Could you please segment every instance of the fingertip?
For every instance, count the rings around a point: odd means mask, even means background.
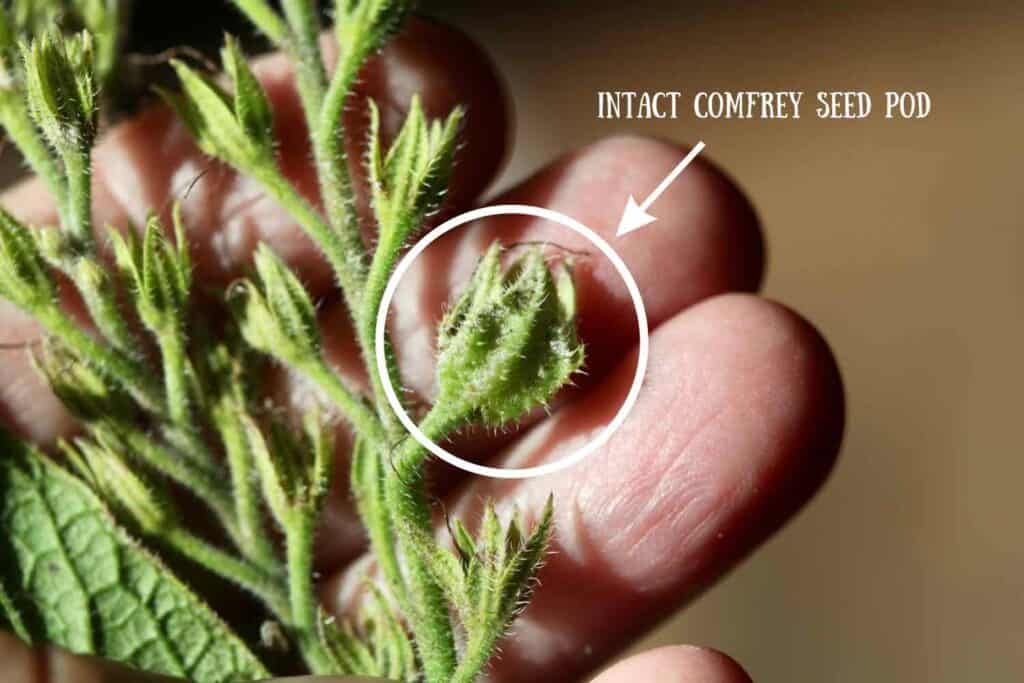
[[[667,232],[688,230],[699,236],[700,250],[696,257],[690,256],[690,278],[701,284],[707,294],[734,291],[757,291],[763,277],[765,250],[759,219],[751,203],[735,181],[713,161],[714,149],[705,149],[665,191],[651,210],[658,220],[649,230],[657,230],[662,239],[668,242]],[[592,168],[602,168],[608,184],[608,195],[622,204],[629,195],[647,196],[691,150],[691,146],[660,138],[623,134],[605,138],[580,151],[579,160]],[[621,216],[621,205],[609,216],[593,216],[594,224],[613,223]],[[678,242],[663,246],[685,248],[693,245]],[[623,239],[651,239],[638,234]]]
[[[668,646],[649,651],[629,658],[615,665],[594,679],[592,683],[634,683],[652,681],[660,683],[752,683],[752,679],[734,659],[720,652],[707,648],[691,646]]]

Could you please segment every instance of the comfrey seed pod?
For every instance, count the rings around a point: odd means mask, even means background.
[[[165,490],[153,485],[138,474],[128,460],[127,451],[115,434],[103,426],[95,430],[94,438],[77,438],[73,443],[61,442],[62,450],[74,469],[98,491],[134,520],[145,533],[157,534],[173,523],[176,516],[173,503]]]
[[[0,209],[0,297],[6,298],[23,310],[35,314],[56,306],[56,288],[49,269],[39,252],[39,247],[31,231],[7,213]]]
[[[31,113],[50,145],[62,153],[85,151],[91,146],[96,134],[96,89],[93,64],[93,43],[90,34],[84,32],[71,39],[66,39],[55,33],[47,33],[23,48],[23,52],[28,98]]]
[[[242,334],[248,345],[296,367],[320,358],[320,339],[314,306],[302,285],[292,272],[265,244],[261,244],[255,256],[257,275],[256,282],[245,280],[233,288],[230,302]]]
[[[182,326],[189,301],[192,281],[191,264],[182,224],[176,211],[175,216],[176,244],[172,244],[164,235],[161,224],[155,216],[148,221],[143,239],[139,240],[131,233],[125,235],[111,230],[111,238],[117,265],[131,286],[131,292],[143,324],[154,333],[161,334]]]
[[[558,266],[557,280],[552,274],[539,247],[530,247],[503,273],[501,262],[502,247],[496,242],[480,261],[467,289],[441,322],[439,333],[438,379],[440,388],[439,404],[449,405],[466,419],[477,419],[490,426],[500,426],[517,419],[533,408],[546,404],[583,364],[584,352],[575,332],[575,294],[569,269],[565,264]]]

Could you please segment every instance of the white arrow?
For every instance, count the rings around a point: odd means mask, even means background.
[[[658,219],[647,212],[650,208],[704,148],[705,144],[701,141],[696,144],[686,156],[642,204],[638,204],[632,194],[628,200],[617,230],[617,236],[621,236],[654,222]]]

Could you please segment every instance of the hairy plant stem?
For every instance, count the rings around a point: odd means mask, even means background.
[[[62,218],[65,230],[74,238],[77,248],[85,253],[92,253],[95,248],[95,240],[92,229],[92,220],[91,163],[90,152],[88,148],[84,150],[68,150],[62,154],[67,180],[67,209]]]
[[[48,147],[42,138],[30,116],[29,111],[21,94],[14,90],[0,92],[0,122],[9,138],[17,147],[33,172],[44,180],[53,197],[61,222],[66,225],[72,223],[68,216],[67,181],[51,155]]]
[[[293,625],[299,630],[299,643],[308,666],[314,674],[334,674],[335,661],[318,639],[320,612],[315,586],[312,562],[318,510],[299,505],[293,510],[285,526],[287,553],[289,599]]]
[[[167,544],[183,556],[199,564],[213,573],[243,588],[265,602],[278,618],[287,623],[291,620],[291,610],[288,599],[283,590],[280,579],[268,574],[262,570],[223,551],[180,526],[174,526],[162,532],[159,537]]]
[[[391,453],[391,445],[394,440],[384,427],[379,417],[358,397],[345,387],[340,377],[320,359],[300,368],[305,375],[322,389],[353,426],[354,430],[367,444],[377,462],[378,471],[387,468]],[[406,606],[408,590],[401,572],[397,551],[392,542],[396,537],[393,515],[386,514],[375,520],[364,519],[370,532],[370,539],[381,570],[396,599]],[[365,495],[373,497],[371,504],[383,507],[387,502],[379,497],[377,487],[370,487],[369,491],[357,491],[355,495]]]
[[[352,190],[345,157],[341,107],[344,103],[344,93],[339,98],[332,87],[330,107],[325,107],[325,98],[329,92],[327,76],[319,43],[320,25],[317,14],[317,3],[309,0],[282,0],[282,7],[291,29],[290,49],[296,68],[298,88],[312,145],[320,188],[330,228],[334,234],[332,248],[337,253],[327,253],[353,317],[358,315],[358,304],[366,267],[366,249],[359,232],[357,217],[351,200]],[[334,117],[330,125],[321,125],[330,116]]]
[[[337,373],[328,366],[320,357],[298,366],[299,370],[322,389],[338,408],[360,436],[366,439],[377,448],[386,448],[388,436],[376,414],[362,399],[346,387]]]
[[[223,443],[231,477],[235,516],[238,526],[238,533],[241,551],[250,559],[265,567],[274,567],[279,564],[274,548],[266,534],[258,493],[258,485],[244,428],[237,412],[231,406],[216,410],[214,421]]]
[[[125,429],[123,436],[136,455],[148,463],[155,469],[195,494],[207,504],[219,519],[225,529],[235,540],[238,536],[230,494],[224,486],[224,477],[221,473],[196,466],[196,462],[190,462],[178,454],[155,443],[150,437],[138,430]]]
[[[358,296],[362,289],[363,284],[357,270],[351,269],[352,256],[341,234],[330,226],[319,213],[281,174],[279,170],[271,165],[247,169],[258,180],[267,191],[299,224],[304,231],[316,244],[330,264],[350,308],[359,304]]]
[[[183,335],[179,329],[171,329],[156,336],[163,363],[166,401],[170,418],[180,428],[188,432],[196,432],[195,426],[192,422],[190,394],[187,377],[187,359]]]
[[[326,239],[315,237],[330,261],[340,286],[354,324],[359,331],[359,341],[367,368],[375,366],[373,329],[377,309],[369,310],[363,304],[367,280],[367,250],[359,230],[359,223],[353,200],[353,191],[345,147],[344,108],[354,81],[369,51],[366,45],[343,46],[335,72],[328,84],[319,43],[319,23],[316,16],[316,3],[308,0],[283,0],[282,5],[293,32],[294,47],[292,51],[297,70],[299,90],[311,139],[321,195],[332,235]],[[381,382],[376,373],[371,372],[371,384],[379,415],[392,434],[400,434],[402,428],[388,406]],[[390,346],[386,343],[390,368],[396,368]],[[397,383],[398,375],[394,370],[391,382]]]
[[[432,537],[434,532],[431,510],[426,492],[424,465],[427,452],[418,442],[409,438],[391,461],[392,470],[385,477],[385,498],[396,519],[401,521],[396,527],[403,546],[410,588],[411,609],[407,613],[418,647],[428,683],[448,683],[457,666],[457,656],[452,625],[449,617],[447,598],[421,557],[415,552],[417,537]],[[435,406],[421,422],[420,428],[430,439],[438,439],[450,433],[460,422],[459,416]]]

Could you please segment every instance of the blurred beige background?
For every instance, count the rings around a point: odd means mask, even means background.
[[[565,2],[473,3],[466,0],[439,11],[489,47],[509,82],[518,110],[518,145],[500,186],[506,186],[555,154],[607,134],[631,131],[708,144],[707,154],[731,172],[759,208],[771,252],[766,292],[803,312],[824,331],[840,359],[849,395],[848,435],[839,466],[827,487],[800,517],[742,568],[658,631],[645,643],[691,642],[714,646],[736,655],[758,681],[985,681],[1020,681],[1024,675],[1024,534],[1020,528],[1024,453],[1021,443],[1024,329],[1021,300],[1024,290],[1024,7],[1012,1],[910,6],[904,3],[790,4],[771,2]],[[696,121],[687,110],[682,120],[658,123],[596,121],[596,89],[661,89],[693,92],[706,89],[806,90],[861,89],[873,93],[876,109],[884,89],[926,90],[933,97],[933,114],[925,121],[818,121],[807,108],[801,121]]]

